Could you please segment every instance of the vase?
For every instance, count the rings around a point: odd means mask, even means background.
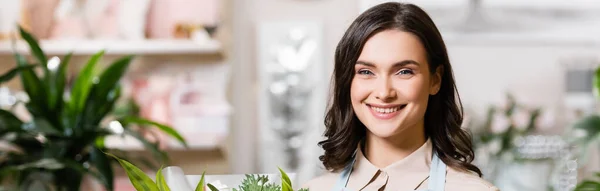
[[[494,178],[494,183],[501,191],[521,191],[525,190],[530,191],[546,191],[551,184],[550,182],[552,170],[552,160],[544,160],[542,161],[506,161],[497,166],[495,180]]]

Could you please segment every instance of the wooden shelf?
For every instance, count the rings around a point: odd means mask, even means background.
[[[40,41],[40,45],[46,54],[53,55],[64,55],[72,51],[74,55],[90,55],[96,53],[101,50],[106,50],[105,54],[120,55],[134,54],[138,55],[159,54],[217,54],[221,52],[221,42],[214,40],[203,42],[195,42],[190,40],[176,39],[154,39],[150,40],[131,41],[115,40],[44,40]],[[0,44],[0,54],[13,54],[13,48],[10,41],[2,41]],[[29,53],[29,48],[25,41],[17,41],[16,48],[17,52],[25,53]]]
[[[174,138],[168,137],[169,142],[164,150],[216,150],[221,149],[229,133],[229,115],[224,115],[222,116],[209,116],[201,117],[185,120],[180,120],[179,124],[175,121],[173,126],[184,138],[188,145],[187,149],[180,143],[175,140]],[[105,139],[105,145],[109,148],[119,149],[131,151],[141,151],[145,149],[142,143],[133,137],[129,136],[121,136],[113,135],[115,136],[110,136]]]
[[[189,136],[185,136],[186,140],[188,143],[188,147],[187,149],[180,143],[173,139],[169,139],[169,145],[163,150],[179,150],[183,151],[188,150],[217,150],[221,148],[226,138],[226,134],[218,133],[204,133],[202,134],[198,134],[194,136],[195,138]],[[122,137],[118,136],[110,136],[105,139],[105,143],[106,147],[114,149],[119,149],[127,151],[141,151],[146,150],[142,143],[133,137],[127,136]]]

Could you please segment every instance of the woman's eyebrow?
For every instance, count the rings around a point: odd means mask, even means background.
[[[415,65],[420,66],[420,63],[414,60],[405,60],[398,62],[394,63],[392,67],[400,67],[405,66],[410,64],[414,64]],[[370,67],[376,67],[376,65],[370,62],[364,61],[357,61],[356,64],[364,65]]]

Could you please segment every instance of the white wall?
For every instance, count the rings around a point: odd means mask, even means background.
[[[256,101],[258,93],[256,88],[257,84],[256,63],[256,26],[259,21],[313,20],[320,21],[324,26],[323,59],[327,69],[324,73],[330,74],[333,66],[333,54],[338,41],[347,27],[358,13],[357,5],[354,1],[342,0],[233,0],[234,25],[233,29],[234,33],[233,50],[232,101],[236,111],[233,117],[234,139],[232,147],[232,173],[251,173],[259,171],[258,167],[259,163],[257,153],[258,137],[257,126],[258,118]],[[319,138],[320,132],[315,130],[313,140],[315,148]],[[315,154],[315,161],[319,157]],[[327,94],[322,97],[326,99]],[[322,83],[329,83],[328,80]]]
[[[584,58],[588,57],[595,58],[600,58],[600,46],[555,45],[551,46],[541,46],[533,44],[513,46],[505,45],[474,45],[451,43],[448,47],[456,78],[459,92],[465,106],[476,111],[483,111],[490,104],[501,104],[506,93],[509,92],[515,95],[519,102],[532,106],[539,106],[556,112],[557,117],[561,117],[564,100],[566,65],[570,59]],[[558,131],[562,129],[561,124],[557,124],[559,129],[554,129]]]

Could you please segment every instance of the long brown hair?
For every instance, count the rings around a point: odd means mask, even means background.
[[[336,171],[341,169],[350,162],[351,158],[359,143],[366,135],[366,126],[356,117],[351,104],[350,91],[351,83],[354,77],[354,66],[366,41],[376,33],[386,30],[399,30],[412,33],[418,37],[426,49],[428,62],[430,66],[430,73],[434,74],[438,67],[442,67],[443,71],[441,87],[438,93],[434,95],[430,95],[427,110],[424,117],[425,125],[425,135],[431,140],[434,150],[445,164],[456,169],[475,172],[480,176],[482,175],[480,169],[471,163],[474,158],[474,154],[471,136],[460,127],[463,120],[462,105],[456,88],[452,69],[444,42],[435,24],[425,11],[415,5],[391,2],[378,5],[367,10],[358,17],[347,30],[336,48],[335,55],[334,75],[332,79],[332,85],[333,89],[328,110],[324,121],[326,128],[325,134],[326,139],[318,143],[326,152],[319,158],[328,170]]]

